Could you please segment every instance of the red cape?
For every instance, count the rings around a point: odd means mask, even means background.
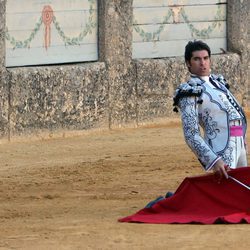
[[[164,199],[158,202],[149,208],[145,208],[130,216],[118,220],[122,222],[160,223],[198,223],[202,224],[225,223],[250,223],[250,190],[242,186],[231,179],[223,179],[220,183],[216,182],[214,175],[211,174],[202,176],[185,178],[178,188],[173,196]],[[250,186],[250,167],[244,167],[229,171],[229,175],[237,179],[248,186]]]

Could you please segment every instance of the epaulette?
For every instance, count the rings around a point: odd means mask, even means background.
[[[211,74],[211,78],[219,82],[224,85],[228,90],[230,87],[226,80],[223,76],[224,75],[218,74],[219,75]]]
[[[178,112],[178,108],[177,107],[180,99],[184,97],[197,96],[197,97],[201,96],[203,90],[200,80],[198,83],[196,80],[192,79],[191,80],[185,83],[180,84],[180,85],[176,90],[173,99],[173,104],[174,108],[173,111]],[[199,101],[202,102],[202,100]]]

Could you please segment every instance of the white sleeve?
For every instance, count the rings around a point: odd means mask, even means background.
[[[201,136],[199,123],[198,120],[198,110],[197,106],[196,97],[192,96],[193,97],[185,97],[181,98],[178,105],[180,109],[183,129],[185,139],[187,144],[191,149],[197,157],[206,171],[210,170],[213,166],[221,157],[218,156],[206,142],[202,136]]]

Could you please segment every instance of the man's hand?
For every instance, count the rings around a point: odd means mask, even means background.
[[[213,170],[215,174],[218,179],[219,182],[222,178],[224,178],[228,179],[228,175],[227,170],[225,166],[225,162],[224,164],[223,160],[219,159],[215,164],[214,163]]]

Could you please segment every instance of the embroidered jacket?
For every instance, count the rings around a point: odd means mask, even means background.
[[[191,77],[190,81],[181,84],[176,90],[174,97],[174,110],[176,111],[180,110],[185,139],[188,145],[198,158],[205,170],[211,169],[216,162],[221,158],[226,162],[232,151],[228,146],[230,133],[229,126],[230,121],[241,120],[243,125],[244,137],[245,137],[247,124],[245,115],[241,107],[229,90],[229,87],[222,75],[210,75],[210,81],[211,81],[218,86],[215,87],[198,77]],[[200,130],[200,125],[203,129],[204,134],[202,137]]]

